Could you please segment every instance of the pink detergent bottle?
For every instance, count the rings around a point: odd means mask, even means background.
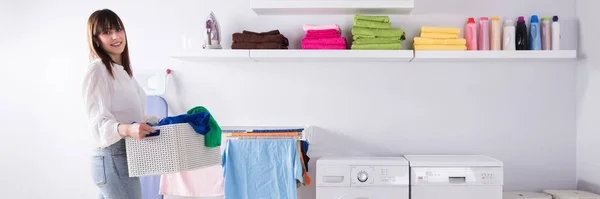
[[[475,22],[474,18],[469,18],[465,30],[465,36],[467,48],[469,50],[478,50],[477,30],[477,26]]]
[[[490,50],[490,30],[489,21],[488,17],[481,17],[479,23],[480,21],[479,28],[479,38],[478,36],[479,41],[478,46],[479,50]]]

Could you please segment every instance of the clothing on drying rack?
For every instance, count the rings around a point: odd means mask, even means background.
[[[257,139],[228,139],[226,145],[222,158],[222,165],[224,169],[223,175],[225,179],[225,199],[243,199],[266,198],[271,199],[280,198],[293,199],[297,198],[297,189],[294,182],[297,180],[304,182],[303,175],[303,170],[298,151],[296,139],[275,139],[271,140]]]
[[[221,145],[222,130],[221,129],[216,120],[215,120],[213,115],[211,115],[209,111],[205,107],[201,106],[197,106],[187,111],[187,114],[205,113],[209,114],[209,126],[210,130],[209,131],[205,136],[205,146],[210,147],[216,147]]]
[[[210,115],[205,112],[201,112],[203,113],[189,114],[184,114],[177,116],[173,116],[164,118],[156,125],[158,126],[171,124],[186,123],[190,124],[196,132],[202,135],[206,135],[210,130],[209,121]]]
[[[277,30],[273,30],[266,32],[259,33],[245,30],[240,33],[232,33],[232,49],[287,49],[289,45],[289,40]]]

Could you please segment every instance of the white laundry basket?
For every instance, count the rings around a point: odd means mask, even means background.
[[[130,177],[156,175],[174,173],[182,171],[192,170],[221,164],[221,158],[220,147],[205,147],[204,135],[197,133],[190,124],[186,123],[159,126],[153,127],[159,130],[158,135],[139,140],[129,137],[126,138],[126,143],[127,159]]]

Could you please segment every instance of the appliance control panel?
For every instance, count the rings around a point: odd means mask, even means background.
[[[503,171],[501,167],[429,167],[413,167],[411,170],[411,179],[412,185],[503,185]]]
[[[351,186],[408,186],[410,182],[409,179],[409,166],[351,166],[350,172]]]

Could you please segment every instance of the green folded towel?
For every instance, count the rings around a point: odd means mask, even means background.
[[[401,43],[391,43],[387,44],[352,44],[351,49],[354,50],[401,50],[402,48],[402,47]]]
[[[352,35],[365,36],[386,37],[405,37],[405,33],[402,29],[398,28],[381,29],[369,28],[357,27],[353,26],[352,31]]]
[[[205,146],[208,147],[216,147],[221,145],[222,130],[214,118],[211,113],[209,122],[210,131],[205,135]],[[209,114],[210,114],[210,113],[205,107],[201,106],[198,106],[191,109],[187,112],[187,114],[191,114],[205,112]]]
[[[372,28],[376,28],[387,29],[391,28],[391,23],[387,22],[381,22],[358,19],[355,19],[353,25],[357,27]]]
[[[353,41],[353,44],[380,44],[395,43],[399,43],[401,42],[400,37],[382,37],[380,38],[359,38]]]
[[[355,14],[354,19],[356,20],[358,19],[371,21],[382,22],[386,23],[389,22],[389,17],[387,16],[367,16]]]

